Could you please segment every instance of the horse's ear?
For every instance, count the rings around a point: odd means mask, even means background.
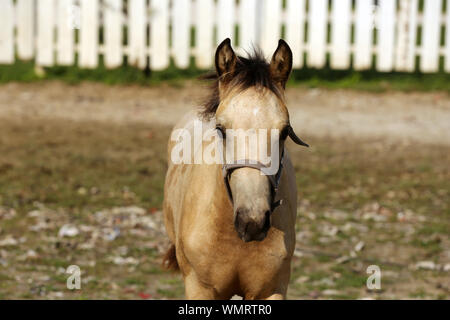
[[[280,39],[278,43],[278,46],[273,55],[270,64],[270,70],[271,76],[274,81],[278,83],[284,88],[287,81],[292,68],[292,52],[288,44],[284,40]]]
[[[234,73],[236,66],[237,58],[231,46],[231,42],[229,38],[227,38],[219,45],[216,51],[215,58],[215,64],[217,73],[219,77],[222,80],[226,79]]]

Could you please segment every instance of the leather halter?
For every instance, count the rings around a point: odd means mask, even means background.
[[[228,163],[223,164],[222,169],[222,173],[230,202],[233,204],[233,199],[230,185],[229,181],[231,174],[235,169],[247,167],[256,169],[264,173],[270,167],[260,163],[262,162],[251,163],[247,160],[240,160],[235,163],[227,164]],[[275,201],[276,196],[278,189],[282,173],[284,158],[284,147],[281,156],[277,173],[273,175],[266,175],[269,180],[271,187],[272,194],[271,211],[272,212],[279,206],[281,205],[283,201],[282,199]]]

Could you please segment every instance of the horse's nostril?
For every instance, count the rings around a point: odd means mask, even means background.
[[[236,217],[241,216],[248,213],[249,210],[244,208],[238,208],[236,211]]]
[[[245,218],[245,214],[249,211],[246,209],[242,208],[238,208],[236,211],[235,221],[234,222],[235,227],[238,232],[244,232],[245,230],[245,221],[242,220],[246,220]]]
[[[264,239],[269,229],[271,224],[270,219],[271,213],[269,210],[261,212],[261,210],[257,216],[248,209],[244,207],[236,209],[235,219],[234,223],[236,231],[241,239],[245,241],[260,241]]]

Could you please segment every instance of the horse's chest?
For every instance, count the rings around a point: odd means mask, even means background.
[[[187,241],[184,246],[186,256],[197,275],[203,282],[211,284],[217,289],[241,286],[246,283],[254,283],[251,285],[258,285],[255,283],[267,283],[276,278],[288,261],[289,251],[285,246],[282,232],[278,230],[271,230],[265,240],[260,242],[251,242],[245,243],[236,236],[234,230],[229,233],[223,230],[220,238],[209,236],[201,231],[194,241]]]

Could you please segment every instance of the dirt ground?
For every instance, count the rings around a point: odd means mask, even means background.
[[[28,84],[11,83],[0,87],[0,299],[161,299],[184,298],[181,275],[167,272],[160,268],[161,256],[168,244],[161,218],[161,206],[166,160],[166,144],[171,126],[190,109],[199,104],[207,89],[193,81],[177,87],[164,85],[148,88],[137,86],[109,86],[87,82],[73,87],[56,81]],[[292,124],[298,134],[311,145],[310,149],[299,149],[289,144],[297,175],[299,198],[297,225],[297,242],[288,297],[292,299],[416,299],[450,299],[450,97],[445,93],[404,93],[400,92],[372,93],[358,91],[288,88],[287,98]],[[368,290],[366,285],[368,265],[378,265],[381,270],[381,290]],[[66,289],[68,265],[78,265],[81,270],[81,290]]]
[[[381,138],[395,141],[432,143],[450,145],[450,100],[447,93],[436,93],[393,92],[381,94],[356,91],[289,88],[287,92],[287,100],[293,126],[303,134],[324,137],[330,136],[334,137]],[[136,86],[106,86],[94,83],[87,83],[76,86],[67,86],[60,82],[31,84],[5,84],[0,91],[0,117],[42,118],[65,119],[77,121],[98,121],[117,124],[134,123],[172,125],[188,110],[200,104],[208,88],[194,83],[188,83],[182,88],[161,85],[153,88],[144,88]]]

